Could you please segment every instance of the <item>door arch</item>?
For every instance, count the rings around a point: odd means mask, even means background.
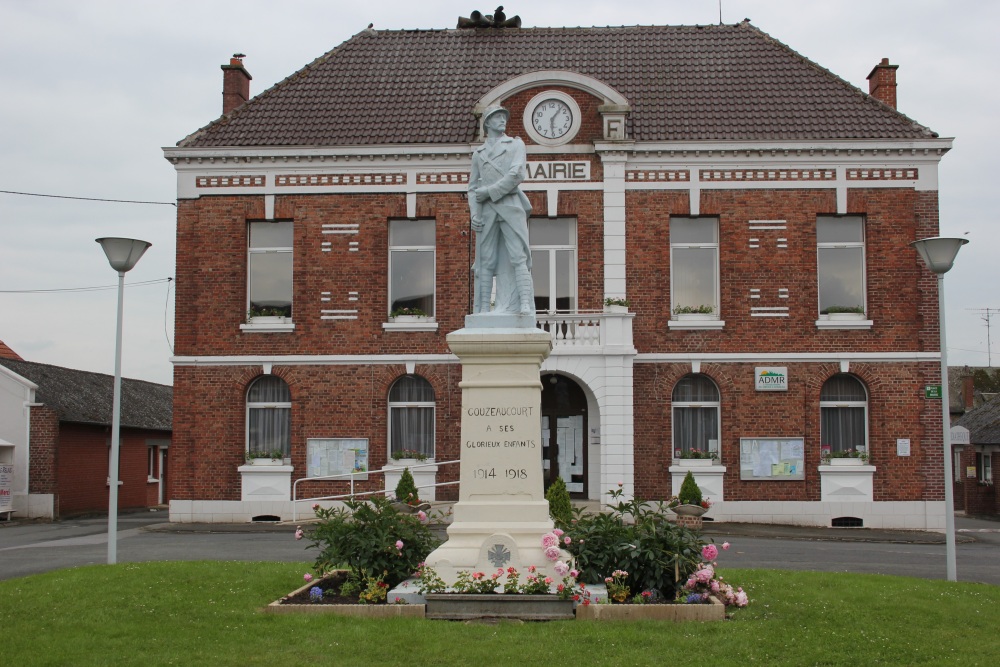
[[[572,498],[587,498],[587,469],[588,433],[587,398],[582,388],[573,379],[557,374],[542,374],[542,388],[541,424],[543,477],[546,489],[558,477],[562,477]]]

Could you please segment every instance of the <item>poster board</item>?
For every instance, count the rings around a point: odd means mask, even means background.
[[[804,462],[804,437],[763,437],[759,438],[740,438],[740,479],[751,481],[784,481],[805,479]]]
[[[14,470],[14,466],[9,464],[0,464],[0,512],[9,512],[13,511],[13,501],[12,490]]]
[[[364,472],[368,471],[368,438],[308,438],[307,443],[307,477],[323,477],[337,475],[345,475],[344,480],[350,479],[345,476],[351,473]],[[360,480],[367,479],[367,475],[355,475],[354,480]]]

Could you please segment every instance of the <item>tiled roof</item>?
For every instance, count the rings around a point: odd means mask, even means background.
[[[968,429],[970,433],[970,442],[977,445],[994,444],[1000,444],[1000,398],[994,398],[967,413],[952,423],[952,426],[962,426]]]
[[[17,360],[21,360],[23,359],[0,339],[0,358],[4,358]]]
[[[37,385],[36,401],[56,411],[61,421],[79,423],[110,425],[112,420],[114,376],[37,363],[0,358],[0,364]],[[163,431],[172,431],[172,387],[138,380],[122,378],[121,426]]]
[[[934,137],[934,133],[829,72],[746,22],[737,25],[447,30],[363,31],[250,101],[179,142],[179,147],[263,146],[323,146],[421,143],[438,144],[469,143],[476,139],[477,123],[471,111],[478,100],[493,88],[518,75],[541,70],[568,70],[601,80],[625,96],[631,104],[630,134],[636,141],[866,139],[916,139]]]

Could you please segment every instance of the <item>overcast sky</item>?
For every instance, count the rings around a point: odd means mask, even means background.
[[[0,190],[78,197],[168,202],[176,200],[175,174],[160,151],[221,115],[222,66],[235,51],[244,53],[254,96],[373,23],[376,29],[449,29],[475,9],[491,14],[494,7],[472,1],[344,2],[337,0],[169,0],[0,0]],[[979,309],[1000,308],[1000,272],[994,227],[998,213],[997,115],[1000,99],[999,3],[955,0],[827,0],[722,0],[722,21],[731,25],[748,17],[755,26],[867,92],[866,76],[883,56],[898,66],[898,108],[956,144],[940,165],[941,235],[970,238],[947,280],[949,362],[953,364],[987,365],[987,330]],[[173,290],[164,279],[174,275],[174,206],[96,202],[0,194],[0,338],[27,360],[112,374],[114,358],[115,290],[76,292],[23,292],[116,285],[116,276],[94,239],[104,235],[146,239],[154,245],[127,278],[127,283],[156,282],[126,288],[124,375],[167,384],[172,383]],[[505,5],[507,15],[520,14],[524,27],[708,24],[719,22],[719,0],[533,1]],[[993,318],[993,364],[1000,366],[1000,319]]]

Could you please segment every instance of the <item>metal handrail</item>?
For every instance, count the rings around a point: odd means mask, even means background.
[[[374,491],[355,493],[354,488],[354,477],[361,475],[372,475],[385,474],[384,468],[373,471],[363,471],[324,476],[300,478],[294,481],[292,492],[292,521],[297,522],[297,503],[301,502],[339,500],[346,498],[371,496],[387,493],[385,489]],[[315,481],[331,481],[350,477],[350,492],[345,494],[297,499],[297,487],[300,482]],[[438,467],[458,463],[461,459],[449,461],[410,465],[405,466],[412,470],[434,466]],[[435,488],[459,484],[458,480],[453,482],[443,482],[432,484],[418,485],[417,489]]]

